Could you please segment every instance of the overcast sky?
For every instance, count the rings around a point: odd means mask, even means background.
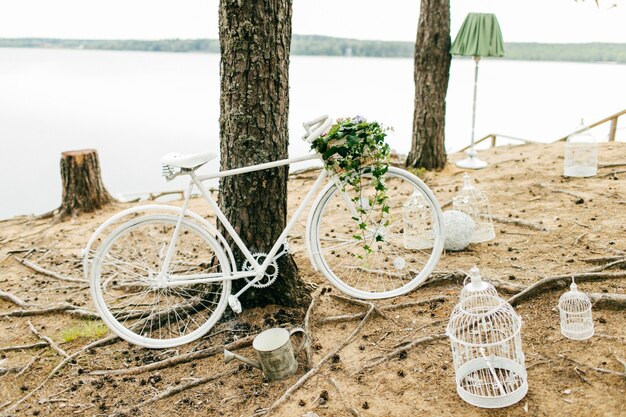
[[[0,0],[0,37],[40,37],[112,39],[126,38],[139,39],[182,38],[218,38],[217,18],[218,0]],[[626,42],[626,0],[601,0],[599,9],[593,0],[578,2],[572,0],[451,0],[452,32],[453,38],[466,15],[469,11],[496,12],[506,42]],[[317,34],[351,38],[414,41],[419,13],[419,0],[293,0],[293,34]]]

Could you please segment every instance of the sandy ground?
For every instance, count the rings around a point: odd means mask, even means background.
[[[381,306],[444,296],[445,300],[393,311],[390,318],[375,316],[365,324],[355,339],[272,414],[284,416],[415,416],[626,416],[626,378],[617,374],[626,371],[618,359],[626,359],[626,317],[623,309],[594,308],[595,337],[578,343],[561,337],[556,303],[563,289],[548,290],[515,307],[525,322],[522,332],[530,392],[520,403],[501,410],[483,410],[464,403],[456,394],[449,342],[444,339],[421,345],[368,370],[356,372],[365,364],[407,342],[442,332],[459,293],[460,283],[451,281],[426,286],[402,297],[376,303]],[[28,367],[22,372],[8,372],[0,376],[0,415],[33,416],[101,416],[127,409],[126,415],[163,416],[249,416],[273,403],[304,374],[304,355],[299,355],[300,367],[295,375],[283,381],[267,383],[259,370],[233,362],[225,365],[220,354],[160,370],[127,376],[93,376],[90,370],[132,368],[184,353],[221,345],[276,325],[301,326],[305,311],[272,306],[247,310],[235,318],[227,318],[213,329],[211,336],[177,349],[154,351],[120,342],[82,352],[14,410],[8,411],[19,399],[33,391],[63,359],[57,351],[46,347],[0,352],[0,369]],[[471,246],[466,251],[444,254],[436,269],[441,272],[464,270],[478,264],[485,277],[524,287],[546,277],[588,271],[609,262],[593,263],[588,259],[607,257],[618,259],[626,254],[625,230],[626,174],[620,166],[600,168],[598,176],[587,179],[566,179],[561,176],[563,143],[494,148],[480,153],[490,164],[489,168],[473,173],[479,187],[489,194],[493,214],[501,221],[496,222],[496,240]],[[80,249],[99,223],[129,204],[115,204],[98,213],[82,215],[63,222],[18,217],[0,222],[0,289],[38,307],[69,303],[93,310],[87,286],[79,282],[67,282],[37,273],[16,261],[21,256],[63,276],[82,278]],[[83,320],[61,313],[27,317],[0,317],[0,348],[41,342],[29,329],[28,321],[71,355],[100,336],[82,337],[64,344],[61,334]],[[359,321],[319,325],[316,320],[338,314],[361,312],[365,310],[332,297],[338,290],[323,293],[311,319],[315,364],[351,333]],[[443,172],[425,174],[425,179],[443,206],[455,195],[462,182],[462,172],[451,163]],[[331,289],[323,276],[314,272],[303,247],[302,238],[291,241],[303,280]],[[235,372],[137,409],[132,407],[165,391],[230,369]],[[626,294],[626,277],[579,284],[582,291]],[[626,164],[626,143],[600,144],[600,164]],[[313,179],[313,174],[291,178],[289,205],[295,208],[305,185]],[[0,314],[22,309],[0,298]],[[546,228],[542,231],[502,221],[520,220]],[[199,213],[205,210],[200,200],[192,200],[192,208]],[[604,272],[617,273],[625,266],[619,263]],[[304,219],[293,233],[294,237],[304,232]],[[252,357],[251,347],[237,352]],[[452,163],[463,155],[451,155]],[[615,371],[608,374],[592,368]]]

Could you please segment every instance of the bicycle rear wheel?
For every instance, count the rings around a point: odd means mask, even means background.
[[[442,214],[439,204],[430,189],[414,175],[404,170],[390,166],[383,179],[387,189],[389,213],[383,213],[380,205],[374,204],[375,184],[366,170],[362,175],[362,187],[356,203],[350,201],[355,198],[354,191],[348,186],[343,192],[334,184],[324,190],[312,212],[309,225],[309,243],[312,259],[317,268],[341,291],[353,297],[364,299],[376,299],[392,297],[407,293],[424,281],[435,267],[442,253],[444,240]],[[419,200],[421,213],[419,218],[407,216],[407,208],[412,200]],[[351,204],[358,204],[363,208],[365,228],[359,227],[359,221],[354,220],[354,208]],[[362,250],[367,243],[368,251]]]
[[[226,307],[231,285],[230,279],[207,283],[193,283],[193,277],[202,274],[211,274],[217,277],[230,275],[230,268],[227,256],[213,237],[204,229],[190,220],[182,220],[175,249],[166,276],[186,279],[187,283],[176,284],[159,282],[162,268],[178,217],[170,215],[148,215],[125,222],[106,237],[95,252],[90,271],[91,292],[97,309],[105,323],[118,335],[129,342],[149,348],[166,348],[188,343],[204,335],[221,317]]]

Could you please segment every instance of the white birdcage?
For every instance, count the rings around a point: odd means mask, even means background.
[[[424,196],[420,193],[414,192],[408,200],[404,204],[402,208],[403,224],[403,233],[404,245],[406,249],[422,250],[432,248],[434,244],[433,217],[434,213],[430,205]]]
[[[480,302],[484,300],[490,301],[490,298],[480,297],[474,297],[477,296],[487,296],[498,297],[499,295],[492,284],[482,279],[479,269],[475,266],[470,269],[468,276],[464,279],[464,287],[461,289],[459,298],[461,302],[469,297],[473,297],[471,301],[474,302]],[[477,305],[466,305],[470,310],[476,307],[480,307]]]
[[[471,179],[468,174],[464,174],[464,186],[458,196],[453,199],[453,208],[465,213],[471,217],[474,222],[475,226],[471,241],[473,243],[485,242],[495,238],[495,233],[488,199],[485,193],[476,188],[472,183]]]
[[[455,370],[457,391],[461,398],[472,405],[484,408],[499,408],[509,406],[521,400],[528,391],[527,377],[521,340],[521,329],[522,321],[511,305],[501,298],[488,295],[473,295],[462,300],[454,307],[447,329],[447,334],[450,339]]]
[[[564,146],[564,176],[569,177],[590,177],[597,175],[597,166],[598,152],[596,140],[587,127],[583,126],[585,125],[582,119],[578,131],[568,137]]]
[[[584,293],[578,290],[573,278],[570,290],[562,295],[559,300],[558,306],[560,314],[560,322],[561,332],[565,337],[575,340],[584,340],[593,336],[594,332],[594,327],[592,317],[592,305],[588,296]]]

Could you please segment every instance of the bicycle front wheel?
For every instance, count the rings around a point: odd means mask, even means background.
[[[389,209],[383,211],[381,205],[376,203],[376,183],[367,171],[361,175],[361,188],[357,194],[352,187],[334,184],[324,191],[313,210],[309,225],[309,241],[312,259],[318,269],[340,290],[350,296],[363,299],[377,299],[398,296],[409,292],[425,280],[435,267],[442,253],[444,241],[443,223],[441,209],[431,190],[419,178],[404,170],[390,166],[383,179],[388,199],[384,202]]]
[[[178,219],[175,215],[148,215],[125,222],[106,237],[94,254],[90,278],[91,292],[97,310],[106,324],[118,335],[129,342],[149,348],[166,348],[188,343],[204,335],[221,317],[226,307],[231,285],[230,279],[207,283],[194,283],[200,276],[225,277],[230,274],[230,266],[226,254],[210,233],[195,223],[185,219],[181,223],[176,245],[167,271],[164,275],[162,269]],[[176,283],[174,279],[183,281]]]

